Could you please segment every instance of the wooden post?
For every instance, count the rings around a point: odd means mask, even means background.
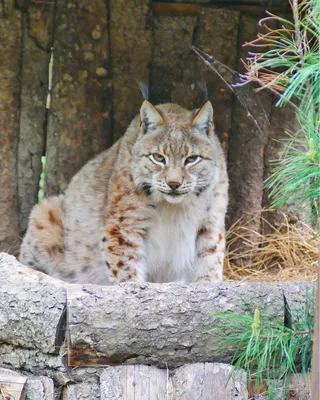
[[[312,379],[311,396],[311,400],[318,400],[320,391],[320,320],[319,316],[320,308],[320,286],[319,288],[320,281],[320,260],[319,258],[318,275],[316,294],[315,320],[314,335],[313,355],[312,366]]]
[[[110,73],[109,37],[107,21],[108,17],[107,3],[103,0],[97,0],[93,2],[89,0],[70,2],[66,0],[58,0],[56,4],[53,53],[53,82],[51,103],[48,115],[47,143],[46,150],[45,195],[57,194],[64,190],[73,176],[90,158],[106,149],[111,143],[110,123],[112,103],[112,85]]]
[[[18,223],[17,175],[16,171],[17,153],[17,148],[19,132],[19,110],[21,50],[21,13],[16,9],[14,0],[10,0],[0,3],[0,103],[0,251],[6,251],[16,255],[20,246]]]
[[[231,135],[229,143],[228,168],[230,183],[230,192],[228,225],[230,225],[241,217],[248,218],[251,222],[251,228],[258,232],[260,228],[260,218],[258,212],[262,206],[264,166],[264,152],[268,139],[269,130],[268,119],[271,107],[271,103],[272,99],[270,93],[263,93],[259,96],[260,104],[255,104],[251,102],[251,107],[257,107],[263,116],[263,108],[267,118],[259,120],[260,131],[248,115],[248,110],[236,99],[234,100],[232,114],[232,126]],[[238,70],[241,66],[240,58],[245,59],[248,48],[240,48],[244,43],[255,38],[258,31],[258,24],[257,19],[252,17],[242,16],[240,23],[240,29],[238,42],[239,50]],[[254,214],[258,217],[253,218]]]
[[[29,217],[32,208],[38,201],[39,181],[42,168],[41,157],[45,152],[46,120],[47,116],[46,105],[46,99],[48,88],[48,68],[52,43],[52,36],[54,8],[54,1],[42,2],[22,2],[23,29],[21,72],[20,120],[20,126],[17,163],[19,207],[19,230],[21,236],[26,231]],[[27,8],[23,7],[25,3]]]
[[[114,142],[123,135],[134,116],[138,113],[143,100],[137,81],[140,80],[148,84],[149,76],[149,66],[151,62],[152,52],[151,33],[152,35],[152,17],[149,0],[133,0],[129,1],[119,0],[109,0],[110,15],[111,59],[113,78],[113,140]]]

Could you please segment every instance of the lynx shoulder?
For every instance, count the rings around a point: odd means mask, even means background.
[[[228,181],[224,156],[219,142],[214,133],[212,105],[208,101],[199,111],[188,111],[175,104],[163,104],[155,107],[145,100],[138,116],[132,121],[125,134],[114,146],[86,164],[73,178],[64,195],[48,198],[34,208],[31,214],[28,229],[21,247],[20,262],[69,282],[105,284],[129,281],[167,282],[172,281],[194,282],[201,280],[216,282],[222,281],[225,244],[225,216],[228,199]]]

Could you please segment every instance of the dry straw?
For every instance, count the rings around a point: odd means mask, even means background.
[[[227,233],[227,247],[226,254],[224,279],[230,281],[273,282],[280,281],[298,281],[304,280],[313,281],[317,279],[318,253],[319,238],[315,238],[315,233],[313,229],[300,221],[294,224],[290,223],[288,217],[282,212],[283,221],[280,227],[274,228],[265,217],[267,214],[263,211],[261,218],[262,225],[268,228],[269,233],[263,234],[252,229],[252,220],[258,218],[254,215],[250,221],[243,218],[233,224]],[[241,249],[237,248],[237,243],[241,243]]]

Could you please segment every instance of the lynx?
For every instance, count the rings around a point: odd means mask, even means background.
[[[227,204],[228,181],[224,156],[218,140],[214,133],[212,105],[208,100],[200,110],[188,111],[175,104],[163,104],[155,107],[145,99],[138,115],[131,123],[123,137],[110,148],[86,164],[73,178],[64,195],[49,198],[34,207],[30,217],[29,226],[21,247],[20,260],[24,264],[55,277],[73,283],[91,283],[103,285],[129,281],[170,282],[174,281],[187,282],[203,281],[218,282],[222,280],[225,244],[225,216]]]

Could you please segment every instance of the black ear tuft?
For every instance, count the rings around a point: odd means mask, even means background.
[[[207,86],[205,81],[201,81],[197,83],[197,85],[203,96],[205,101],[207,102],[208,100],[208,91]]]
[[[144,99],[147,100],[149,99],[149,89],[147,84],[139,80],[137,80],[137,82],[139,86],[141,92]]]

